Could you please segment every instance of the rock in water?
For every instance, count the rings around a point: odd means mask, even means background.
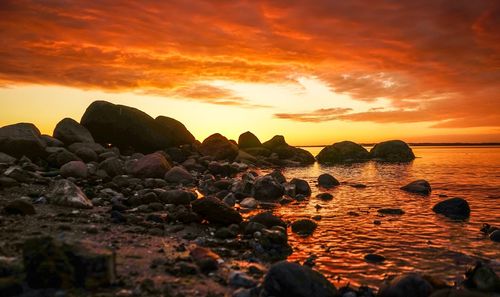
[[[457,219],[462,220],[468,218],[470,215],[470,208],[468,203],[465,199],[461,198],[451,198],[440,202],[435,205],[432,210],[436,213],[441,214],[453,219]]]
[[[261,147],[262,145],[261,141],[252,133],[248,131],[239,136],[238,142],[238,146],[242,149],[249,148]]]
[[[249,222],[257,223],[261,224],[268,228],[271,228],[275,226],[279,226],[285,228],[287,227],[287,225],[283,220],[272,213],[272,211],[266,211],[258,214],[250,218]]]
[[[329,174],[325,173],[326,174],[321,174],[318,178],[318,185],[321,187],[329,189],[334,187],[340,185],[340,183],[336,178]]]
[[[89,130],[96,142],[103,144],[110,144],[125,149],[132,148],[139,152],[148,153],[163,149],[171,145],[171,142],[154,119],[145,113],[137,109],[130,107],[121,105],[117,105],[104,101],[94,101],[86,110],[81,120],[81,124]]]
[[[296,194],[305,195],[303,196],[309,197],[311,194],[311,189],[307,181],[303,180],[304,179],[293,178],[289,183],[295,185],[295,190]]]
[[[420,275],[415,273],[399,276],[395,278],[386,286],[382,288],[377,296],[382,297],[427,297],[433,292],[433,288],[431,284],[424,278]]]
[[[29,286],[33,288],[65,288],[82,287],[90,289],[109,285],[113,283],[115,279],[115,258],[113,254],[109,252],[99,251],[101,252],[90,251],[88,247],[83,248],[81,244],[74,245],[58,241],[50,237],[41,237],[27,240],[23,246],[23,259],[26,276],[26,280]]]
[[[401,215],[405,214],[404,210],[403,210],[399,208],[382,208],[377,210],[378,213],[386,215]]]
[[[93,204],[92,203],[81,190],[80,188],[70,181],[65,179],[63,179],[55,182],[50,191],[47,195],[50,203],[57,205],[72,207],[77,208],[92,208]]]
[[[382,161],[391,162],[408,162],[414,160],[415,156],[411,148],[404,142],[400,140],[390,140],[392,141],[387,141],[376,144],[371,150],[370,153],[371,157]]]
[[[329,282],[323,275],[307,266],[302,266],[296,263],[284,261],[272,265],[265,277],[263,284],[263,287],[268,296],[283,297],[333,297],[337,295],[337,290],[334,285]]]
[[[316,157],[319,163],[324,164],[331,164],[347,162],[359,162],[369,160],[370,156],[369,152],[362,146],[353,142],[349,141],[342,141],[326,147],[322,149]]]
[[[431,186],[429,182],[425,180],[416,180],[400,188],[400,189],[408,192],[426,195],[429,195],[431,192]]]
[[[63,177],[87,178],[88,174],[88,169],[85,163],[81,161],[70,161],[62,166],[60,169],[60,172]]]
[[[74,143],[94,143],[94,140],[90,132],[83,126],[74,120],[70,118],[65,118],[58,123],[55,128],[53,133],[53,137],[63,142],[66,146],[70,145]]]
[[[233,208],[227,205],[220,200],[214,197],[209,196],[198,199],[192,202],[192,210],[205,219],[212,223],[218,223],[226,225],[234,224],[238,224],[242,222],[242,218],[240,214]]]
[[[18,123],[0,128],[0,152],[2,152],[17,158],[24,156],[34,159],[44,156],[46,144],[41,137],[40,132],[36,126],[30,123]]]
[[[165,174],[171,167],[169,163],[165,157],[162,153],[153,153],[144,156],[138,160],[135,164],[132,169],[132,174],[137,177],[146,178],[164,178]]]
[[[258,177],[254,182],[254,186],[252,190],[253,197],[258,200],[277,200],[283,196],[284,192],[284,187],[279,183],[271,176],[267,175],[267,176]]]
[[[163,116],[160,116],[155,119],[155,121],[160,127],[162,132],[167,136],[169,140],[171,145],[176,146],[187,144],[191,144],[195,142],[195,138],[185,126],[185,125],[178,121],[172,118]]]
[[[235,144],[230,141],[225,137],[218,133],[215,133],[205,139],[200,146],[199,151],[204,155],[211,156],[218,160],[233,160],[238,154],[238,148]]]
[[[291,224],[292,232],[297,233],[301,235],[309,235],[313,233],[317,227],[317,223],[312,220],[308,219],[300,219],[296,221],[295,221]]]

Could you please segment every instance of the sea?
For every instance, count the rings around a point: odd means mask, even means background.
[[[316,269],[325,274],[335,285],[370,286],[379,286],[383,280],[403,273],[418,272],[441,279],[451,284],[460,282],[466,269],[478,261],[487,262],[496,272],[500,274],[500,244],[492,241],[480,232],[483,222],[500,227],[500,146],[417,146],[412,148],[417,157],[412,163],[394,164],[372,161],[361,163],[326,166],[316,164],[306,167],[284,169],[283,173],[289,179],[296,177],[307,180],[311,186],[313,193],[309,200],[293,203],[274,210],[286,220],[290,221],[321,215],[317,228],[311,236],[303,237],[290,233],[289,241],[294,251],[289,260],[303,262],[309,259],[314,259]],[[464,221],[455,221],[433,212],[432,207],[438,202],[452,197],[461,197],[467,200],[471,209],[470,218]],[[324,173],[332,174],[342,185],[327,191],[335,197],[330,201],[323,201],[314,197],[323,191],[317,185],[317,177]],[[424,179],[430,182],[432,189],[431,195],[425,196],[403,192],[399,188],[416,179]],[[402,208],[406,214],[400,215],[381,215],[376,211],[380,208]],[[374,253],[385,257],[385,261],[377,264],[365,262],[364,255]],[[323,147],[303,147],[315,156]],[[352,187],[356,184],[364,184],[366,188]]]

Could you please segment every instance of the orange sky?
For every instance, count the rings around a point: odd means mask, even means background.
[[[232,138],[249,129],[264,140],[275,134],[284,134],[291,144],[326,144],[345,139],[366,142],[395,138],[411,141],[500,141],[500,2],[491,0],[413,0],[391,1],[371,0],[331,1],[187,1],[56,1],[2,0],[0,7],[0,125],[23,121],[33,122],[49,135],[59,119],[69,115],[79,120],[86,106],[96,98],[135,106],[154,116],[162,114],[179,119],[201,140],[213,132],[220,132]]]

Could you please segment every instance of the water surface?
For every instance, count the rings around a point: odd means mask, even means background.
[[[314,192],[310,200],[277,209],[284,218],[292,221],[298,218],[309,218],[318,214],[322,216],[314,235],[304,238],[291,234],[289,240],[295,251],[288,259],[303,261],[311,255],[317,255],[316,268],[326,274],[335,284],[378,285],[387,274],[415,271],[431,274],[452,283],[478,258],[488,260],[496,271],[500,273],[500,243],[492,242],[479,231],[483,222],[500,226],[500,147],[413,147],[415,155],[419,158],[408,164],[392,164],[372,162],[346,165],[324,166],[317,164],[308,167],[284,169],[284,173],[287,178],[299,177],[308,180]],[[466,198],[471,208],[471,218],[460,223],[432,213],[432,206],[437,202],[444,199],[443,195]],[[317,177],[323,173],[330,173],[342,182],[341,186],[328,191],[335,196],[332,201],[322,201],[313,197],[322,191],[317,187]],[[434,189],[430,196],[423,196],[402,192],[399,188],[415,179],[427,179]],[[406,213],[401,216],[379,216],[376,210],[382,207],[402,208]],[[368,253],[377,253],[387,258],[383,264],[368,264],[363,257]],[[349,186],[360,182],[368,187],[360,189]],[[312,147],[306,149],[316,155],[322,148]],[[375,225],[374,220],[379,220],[381,224]]]

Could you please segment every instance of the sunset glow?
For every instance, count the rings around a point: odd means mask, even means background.
[[[292,145],[327,144],[346,139],[361,142],[372,142],[395,138],[413,142],[500,142],[500,2],[492,1],[265,1],[25,1],[0,2],[0,126],[23,121],[35,123],[43,133],[52,134],[53,127],[61,118],[72,117],[79,121],[88,104],[98,99],[137,107],[153,116],[166,115],[180,120],[200,141],[215,131],[234,139],[249,129],[263,140],[282,133]]]

